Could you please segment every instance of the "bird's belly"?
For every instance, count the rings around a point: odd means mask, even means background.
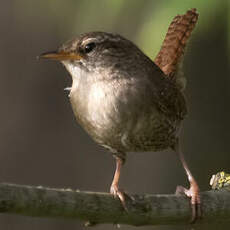
[[[87,108],[87,113],[84,113],[84,116],[81,116],[81,111],[79,114],[79,108],[74,109],[74,105],[73,107],[75,115],[80,124],[84,127],[88,134],[99,144],[107,148],[111,151],[129,152],[138,151],[157,151],[166,149],[174,144],[176,140],[177,130],[178,124],[174,124],[166,119],[155,111],[148,115],[141,113],[140,114],[131,112],[125,113],[114,106],[103,101],[103,103],[95,104],[91,108]]]
[[[159,113],[155,107],[148,106],[141,100],[136,99],[129,96],[129,101],[122,101],[121,96],[118,91],[105,90],[99,85],[93,85],[88,91],[84,90],[84,94],[79,93],[70,95],[71,104],[75,115],[78,121],[91,137],[99,144],[113,151],[129,152],[134,151],[156,151],[165,149],[171,146],[175,143],[177,133],[178,123],[170,120]]]

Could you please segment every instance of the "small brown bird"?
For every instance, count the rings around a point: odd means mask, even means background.
[[[177,74],[179,60],[182,55],[186,42],[199,16],[194,8],[185,14],[176,16],[170,26],[162,47],[154,62],[150,59],[134,44],[120,35],[102,32],[93,32],[87,33],[65,43],[56,51],[42,54],[40,58],[58,60],[63,64],[71,75],[73,81],[69,96],[74,113],[78,122],[97,143],[110,151],[116,159],[116,169],[110,190],[111,194],[118,196],[125,208],[125,195],[119,188],[118,184],[122,165],[125,161],[127,152],[150,151],[161,151],[169,148],[178,153],[190,183],[190,188],[186,189],[180,186],[178,190],[191,198],[192,212],[192,221],[201,216],[200,195],[199,188],[186,163],[180,149],[179,136],[182,121],[187,113],[186,101],[182,92],[184,85],[184,79]]]

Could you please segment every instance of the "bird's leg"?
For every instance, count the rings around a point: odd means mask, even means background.
[[[122,164],[123,164],[123,160],[120,158],[116,156],[115,155],[116,161],[116,168],[112,183],[110,188],[110,192],[114,197],[118,197],[119,198],[121,202],[123,207],[127,210],[125,203],[125,196],[123,191],[119,189],[119,185],[118,187],[121,170]]]
[[[201,205],[200,190],[198,185],[190,170],[189,169],[187,164],[184,158],[184,156],[181,150],[180,149],[179,142],[178,142],[174,150],[177,152],[178,152],[180,160],[186,173],[190,184],[190,188],[188,189],[187,189],[182,186],[177,186],[176,193],[177,194],[184,194],[188,197],[191,198],[191,202],[192,214],[191,223],[193,223],[199,218],[201,218],[202,214]]]

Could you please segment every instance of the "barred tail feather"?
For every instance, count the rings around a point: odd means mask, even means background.
[[[179,68],[186,44],[197,22],[198,18],[198,14],[195,8],[187,11],[184,15],[178,15],[174,18],[169,27],[161,48],[154,61],[167,76],[173,76],[180,71]],[[185,83],[180,82],[180,87],[183,88],[185,87]],[[182,78],[179,73],[177,78]],[[175,79],[180,81],[184,79]]]

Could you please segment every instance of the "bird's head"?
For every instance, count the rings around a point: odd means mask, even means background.
[[[50,59],[59,61],[63,63],[72,76],[81,71],[90,73],[94,72],[100,74],[104,72],[130,72],[137,67],[139,62],[147,58],[132,42],[117,34],[108,33],[102,32],[92,32],[83,34],[78,37],[67,42],[62,45],[57,51],[45,53],[39,56],[44,59]]]

